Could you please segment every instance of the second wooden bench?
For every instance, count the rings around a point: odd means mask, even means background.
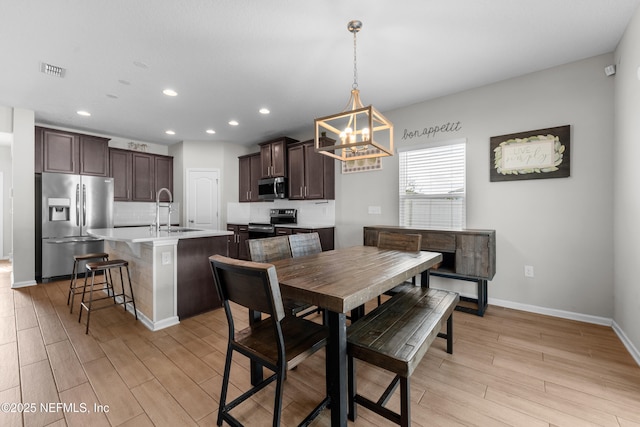
[[[454,292],[428,288],[414,287],[395,296],[356,322],[348,328],[349,398],[349,418],[355,422],[357,403],[402,426],[410,426],[410,391],[409,378],[436,337],[440,336],[447,339],[447,352],[451,354],[453,350],[453,330],[452,315],[459,300],[459,295]],[[358,359],[397,374],[381,397],[375,402],[357,393],[354,357]],[[400,382],[401,414],[384,407]],[[446,323],[446,334],[440,332]]]

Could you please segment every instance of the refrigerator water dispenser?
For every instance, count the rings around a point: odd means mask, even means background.
[[[70,221],[70,207],[71,203],[70,199],[66,198],[49,198],[48,203],[49,221]]]

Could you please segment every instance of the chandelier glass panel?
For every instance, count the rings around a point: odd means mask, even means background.
[[[354,80],[349,101],[344,110],[339,113],[315,119],[315,151],[342,161],[350,161],[388,156],[393,156],[393,124],[371,105],[365,107],[361,101],[357,84],[356,35],[362,27],[362,22],[355,20],[349,22],[347,28],[353,34],[354,56]]]

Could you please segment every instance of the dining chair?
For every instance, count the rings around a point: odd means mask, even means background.
[[[209,259],[215,284],[222,301],[228,324],[228,342],[217,422],[219,426],[225,421],[232,425],[241,425],[237,419],[230,414],[231,410],[271,383],[276,381],[273,421],[273,426],[279,426],[282,406],[283,382],[287,371],[295,367],[304,360],[326,345],[328,332],[326,327],[299,317],[286,316],[282,300],[275,265],[234,259],[214,254]],[[254,362],[274,372],[274,374],[256,384],[232,401],[227,403],[227,399],[232,361],[234,351],[246,356]],[[231,301],[235,311],[238,306],[267,314],[267,317],[240,331],[235,330]],[[329,402],[326,396],[321,403],[309,414],[301,424],[309,424]]]
[[[290,258],[292,257],[288,236],[277,236],[275,237],[257,239],[251,239],[247,240],[248,247],[249,249],[250,259],[255,262],[267,262]]]
[[[247,240],[249,254],[251,261],[264,263],[274,261],[291,258],[292,254],[289,241],[289,236],[278,236],[266,238]],[[287,314],[296,315],[308,309],[311,305],[288,298],[284,298],[283,302]]]
[[[314,232],[312,233],[297,233],[289,235],[288,236],[291,253],[293,258],[309,255],[321,253],[322,249],[318,233]],[[303,317],[316,313],[320,313],[321,311],[318,307],[311,310],[306,310],[313,307],[309,304],[298,302],[293,302],[298,304],[295,308],[297,314]]]
[[[292,257],[296,258],[297,257],[315,254],[322,252],[322,248],[317,231],[312,233],[300,233],[292,234],[288,236]]]
[[[379,231],[378,236],[377,247],[381,249],[399,250],[400,251],[413,252],[417,253],[421,250],[422,234],[398,233]],[[386,292],[385,295],[393,296],[406,288],[407,284],[401,284]],[[416,286],[416,279],[414,275],[412,278],[412,285]],[[378,295],[378,305],[381,305],[381,297]]]

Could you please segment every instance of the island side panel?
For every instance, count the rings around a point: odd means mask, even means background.
[[[155,331],[180,323],[176,314],[176,273],[174,267],[177,240],[142,243],[131,243],[108,241],[104,248],[109,254],[110,259],[123,259],[128,261],[139,320],[148,328]],[[169,264],[162,263],[162,256],[164,252],[169,252]]]
[[[123,242],[107,241],[105,245],[105,249],[108,253],[110,259],[123,259],[128,261],[134,295],[136,302],[137,311],[152,322],[154,318],[153,305],[153,249],[152,245],[146,244],[137,244],[136,253],[134,253],[129,245]]]
[[[228,236],[185,239],[179,240],[177,251],[177,309],[178,317],[182,319],[221,307],[221,301],[215,288],[208,258],[212,255],[217,254],[228,256]]]

